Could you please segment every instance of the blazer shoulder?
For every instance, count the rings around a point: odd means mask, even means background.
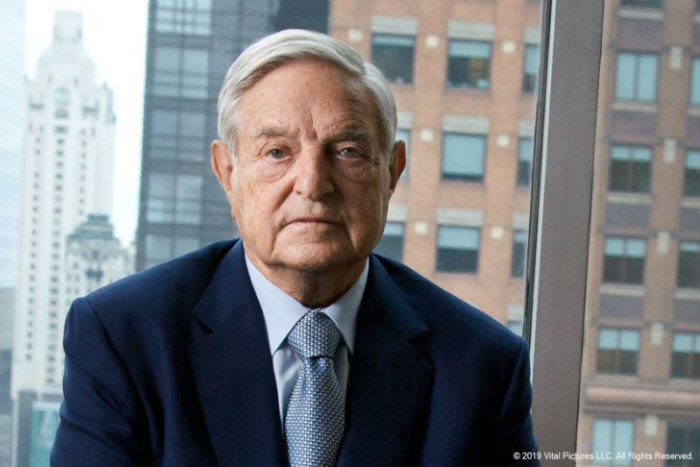
[[[443,289],[407,266],[387,258],[375,255],[384,269],[398,289],[404,302],[427,326],[435,337],[444,341],[454,339],[461,342],[458,347],[466,349],[475,346],[482,347],[482,351],[495,352],[511,359],[520,353],[524,345],[524,340],[495,319],[471,304]]]
[[[142,315],[146,312],[152,314],[177,308],[193,308],[203,293],[222,259],[235,244],[236,240],[227,240],[214,243],[127,277],[96,290],[84,297],[98,315],[121,315],[131,313]]]

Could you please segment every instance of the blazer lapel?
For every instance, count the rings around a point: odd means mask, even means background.
[[[221,262],[205,293],[192,314],[210,331],[204,338],[194,343],[188,350],[189,366],[219,465],[255,466],[286,465],[286,451],[283,444],[276,385],[264,319],[245,266],[242,243],[238,241]]]
[[[404,465],[416,453],[412,451],[418,443],[414,442],[423,427],[423,417],[427,411],[427,396],[432,382],[433,366],[413,345],[411,341],[428,331],[421,318],[404,302],[401,293],[377,259],[371,256],[370,274],[358,317],[355,350],[352,359],[346,403],[346,432],[338,457],[338,466],[372,465],[377,467]]]

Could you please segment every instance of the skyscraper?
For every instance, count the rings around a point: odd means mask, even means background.
[[[209,168],[209,143],[217,134],[216,102],[221,84],[228,68],[237,55],[248,45],[263,36],[280,29],[296,27],[326,32],[329,13],[329,0],[318,0],[299,2],[294,0],[218,2],[207,0],[151,0],[149,18],[147,76],[146,75],[140,210],[137,240],[137,269],[143,269],[200,246],[235,234],[226,199]]]
[[[63,324],[70,300],[66,290],[66,237],[93,212],[109,214],[112,208],[114,137],[115,121],[112,105],[112,92],[107,86],[96,84],[95,68],[82,43],[82,15],[75,12],[60,12],[56,14],[52,43],[39,60],[35,78],[29,81],[25,107],[27,115],[25,126],[20,227],[19,267],[15,308],[11,396],[14,401],[15,431],[19,445],[16,460],[18,464],[27,465],[26,435],[29,431],[28,418],[31,414],[31,401],[38,398],[61,399],[60,385],[63,369],[63,358],[61,345]]]
[[[24,54],[25,0],[9,0],[2,3],[3,12],[0,18],[0,105],[0,194],[3,204],[0,214],[0,465],[10,465],[11,426],[10,409],[10,387],[12,344],[12,322],[14,307],[14,297],[16,282],[18,230],[22,137],[25,104],[24,97]]]

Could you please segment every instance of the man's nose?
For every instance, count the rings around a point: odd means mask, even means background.
[[[332,162],[327,155],[324,149],[320,147],[310,147],[304,149],[297,157],[295,179],[295,192],[310,199],[315,201],[321,199],[334,191]]]

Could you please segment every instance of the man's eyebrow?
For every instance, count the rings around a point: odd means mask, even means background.
[[[328,138],[328,142],[333,143],[344,141],[357,141],[366,143],[371,141],[371,133],[362,128],[358,127],[350,127],[344,129]]]
[[[287,136],[287,131],[285,128],[273,126],[266,126],[262,127],[255,132],[253,139],[257,140],[257,139],[273,137]]]

